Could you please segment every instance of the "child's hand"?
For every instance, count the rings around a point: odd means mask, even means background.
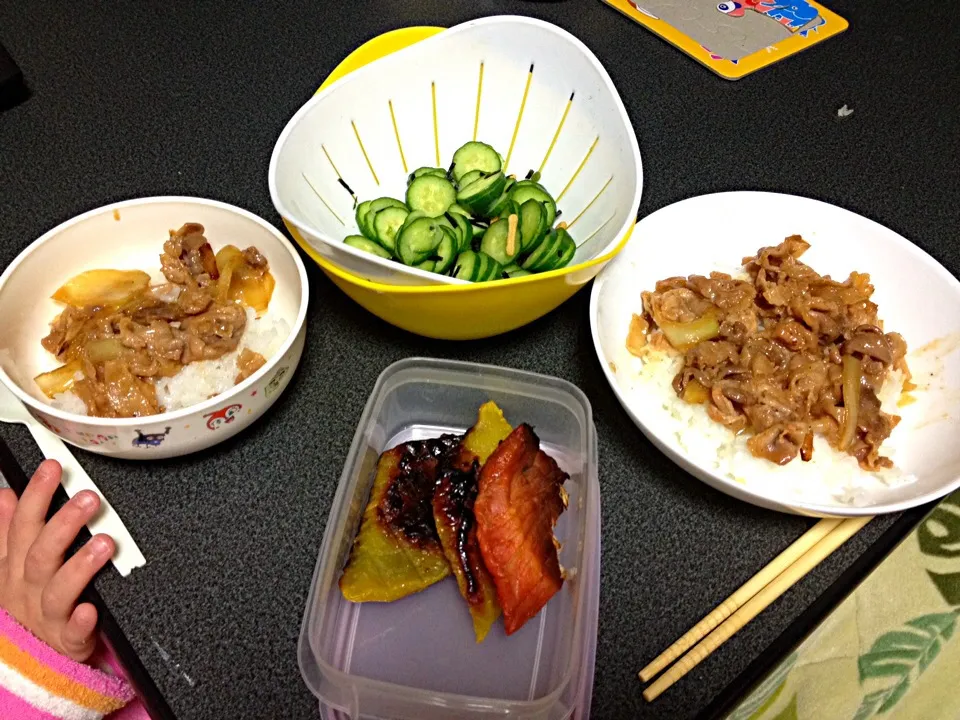
[[[116,551],[113,541],[108,535],[96,535],[64,564],[64,555],[81,529],[99,509],[100,499],[95,493],[84,490],[71,499],[46,523],[45,518],[61,477],[61,466],[55,461],[47,460],[40,465],[18,502],[11,489],[0,489],[0,606],[23,626],[54,649],[76,661],[82,662],[88,659],[96,648],[97,609],[90,603],[77,605],[79,595]]]

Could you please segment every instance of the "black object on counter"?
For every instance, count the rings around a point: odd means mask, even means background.
[[[7,109],[21,103],[29,96],[29,92],[24,82],[22,72],[19,67],[1,43],[0,45],[0,110]]]
[[[81,602],[90,602],[97,608],[102,638],[118,660],[152,720],[176,720],[175,716],[156,686],[137,654],[97,591],[91,584],[80,597]],[[19,497],[27,486],[28,478],[4,441],[0,437],[0,475]],[[48,519],[69,499],[62,486],[57,489],[48,514]],[[68,557],[91,538],[89,531],[84,527],[68,553]]]

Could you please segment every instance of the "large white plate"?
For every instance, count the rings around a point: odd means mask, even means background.
[[[960,282],[931,257],[897,233],[852,212],[811,199],[761,192],[729,192],[691,198],[662,209],[639,221],[628,245],[594,281],[590,307],[592,336],[604,373],[625,410],[648,438],[684,470],[725,493],[766,508],[814,516],[854,516],[896,512],[931,501],[960,487]],[[641,308],[640,291],[653,288],[657,280],[677,275],[703,274],[738,266],[742,258],[799,233],[813,245],[802,260],[821,273],[844,279],[851,271],[868,272],[876,289],[873,297],[887,330],[902,333],[909,346],[908,362],[918,386],[914,403],[901,409],[903,419],[894,434],[897,467],[917,478],[910,484],[888,487],[879,483],[851,505],[834,498],[787,491],[776,482],[777,467],[770,465],[770,484],[748,487],[686,452],[673,432],[666,431],[657,410],[638,400],[639,387],[631,390],[630,357],[624,346],[631,316]]]

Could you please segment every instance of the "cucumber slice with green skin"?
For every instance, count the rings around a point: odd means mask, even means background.
[[[550,231],[521,265],[521,268],[533,272],[540,272],[542,266],[548,268],[551,256],[558,250],[560,243],[560,238],[557,231]]]
[[[534,274],[529,271],[523,269],[514,263],[506,266],[503,269],[504,275],[509,279],[531,275]]]
[[[510,198],[502,209],[498,216],[501,219],[508,219],[510,215],[517,215],[519,219],[519,205],[511,199]]]
[[[435,219],[442,231],[444,228],[454,233],[454,239],[459,243],[459,238],[457,234],[457,227],[456,223],[451,221],[446,215],[444,215]],[[459,246],[456,246],[454,253],[459,252]]]
[[[548,227],[546,221],[546,211],[543,205],[537,200],[531,199],[524,202],[520,207],[518,229],[520,234],[522,247],[521,251],[525,253],[532,250],[537,244]]]
[[[422,211],[417,210],[409,213],[401,229],[401,230],[409,225],[416,220],[428,216]]]
[[[431,175],[423,175],[415,179],[409,186],[406,193],[406,201],[411,211],[419,210],[431,217],[442,216],[457,199],[457,194],[453,184],[444,178]]]
[[[543,204],[547,212],[547,227],[552,226],[557,214],[557,210],[556,203],[552,196],[539,184],[531,181],[522,181],[515,184],[511,191],[511,198],[521,206],[527,199],[533,199],[537,200]]]
[[[447,179],[447,171],[443,169],[426,166],[417,169],[410,174],[408,178],[408,184],[412,183],[415,179],[425,175],[431,175]]]
[[[483,177],[485,175],[479,170],[474,170],[465,174],[457,180],[458,187],[463,188],[475,181]]]
[[[357,207],[355,213],[355,217],[358,228],[363,232],[364,223],[364,219],[373,201],[363,201]]]
[[[473,141],[462,145],[453,155],[453,177],[458,180],[471,170],[479,170],[486,174],[495,173],[501,170],[502,164],[502,159],[495,149],[485,143]]]
[[[500,217],[505,209],[507,208],[511,198],[505,190],[482,214],[487,217],[494,218]]]
[[[493,280],[502,279],[503,267],[499,262],[482,252],[477,253],[480,265],[476,282],[485,282]]]
[[[428,272],[435,272],[436,261],[429,259],[414,266],[415,268],[427,271]]]
[[[374,215],[381,210],[390,207],[406,208],[406,205],[398,200],[387,197],[381,197],[370,202],[366,214],[363,216],[360,228],[364,235],[373,240],[377,239],[373,225]]]
[[[360,235],[350,235],[345,238],[344,243],[349,246],[362,251],[367,252],[383,259],[392,259],[392,255],[377,243],[370,239]]]
[[[479,214],[501,195],[505,183],[505,179],[502,173],[498,172],[492,175],[481,178],[462,188],[457,194],[456,200],[458,204],[462,205],[475,214]]]
[[[454,229],[458,242],[457,253],[470,248],[473,236],[472,226],[466,218],[458,213],[448,212],[445,216],[447,220],[453,221]]]
[[[403,263],[412,266],[417,266],[433,256],[439,245],[444,235],[441,224],[434,218],[422,217],[403,227],[397,237],[397,244],[398,256]]]
[[[521,242],[519,237],[515,237],[513,252],[508,252],[507,247],[509,224],[505,218],[491,225],[480,242],[480,251],[488,255],[502,265],[507,265],[513,262],[520,252]]]
[[[462,280],[473,281],[477,278],[480,265],[479,254],[471,250],[467,250],[459,254],[455,261],[452,276]]]
[[[439,273],[446,273],[452,266],[458,255],[459,239],[453,229],[445,227],[440,228],[444,234],[443,238],[435,251],[436,256],[434,272]]]
[[[472,215],[467,209],[460,205],[455,203],[448,208],[448,213],[456,214],[461,215],[469,220],[472,219]]]
[[[406,208],[389,207],[377,212],[373,222],[373,226],[377,241],[389,252],[395,254],[396,250],[396,237],[409,214]]]
[[[551,269],[559,269],[567,266],[573,257],[577,249],[576,245],[573,239],[565,229],[559,229],[557,234],[561,235],[561,241],[560,246],[557,252],[557,258]]]

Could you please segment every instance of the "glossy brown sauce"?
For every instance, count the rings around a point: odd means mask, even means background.
[[[670,277],[658,282],[654,290],[642,293],[644,314],[632,317],[626,348],[639,357],[649,349],[682,353],[684,364],[672,383],[677,395],[686,402],[704,405],[710,418],[737,433],[750,433],[746,445],[753,455],[780,465],[812,459],[814,434],[825,438],[832,447],[855,457],[864,470],[892,467],[892,461],[880,454],[880,448],[901,418],[882,411],[878,395],[893,370],[909,380],[906,343],[899,333],[884,331],[868,274],[853,272],[842,282],[820,274],[799,260],[810,245],[799,236],[791,236],[775,247],[761,248],[755,256],[743,259],[744,278],[714,272],[708,276]]]
[[[471,602],[478,602],[476,595],[480,588],[475,569],[475,563],[480,562],[479,549],[476,538],[473,508],[478,492],[479,464],[475,459],[469,468],[451,468],[444,472],[438,482],[434,504],[442,513],[447,524],[455,530],[456,543],[455,548],[457,561],[466,584],[466,592]]]
[[[245,306],[261,313],[267,310],[275,283],[266,260],[254,246],[242,251],[229,244],[215,254],[204,235],[204,226],[189,222],[169,235],[159,259],[166,283],[150,287],[148,274],[141,271],[92,270],[70,279],[52,297],[67,306],[51,323],[49,334],[40,341],[64,366],[34,378],[48,398],[72,390],[85,404],[88,415],[102,417],[140,417],[163,413],[152,379],[175,376],[186,364],[219,358],[237,349],[247,324]],[[262,356],[246,348],[239,357],[237,383],[250,376],[266,362]]]
[[[378,516],[386,526],[401,534],[412,544],[419,546],[439,543],[433,512],[432,500],[438,476],[447,469],[458,455],[463,436],[448,434],[438,438],[406,443],[394,478],[385,492],[378,508]]]

